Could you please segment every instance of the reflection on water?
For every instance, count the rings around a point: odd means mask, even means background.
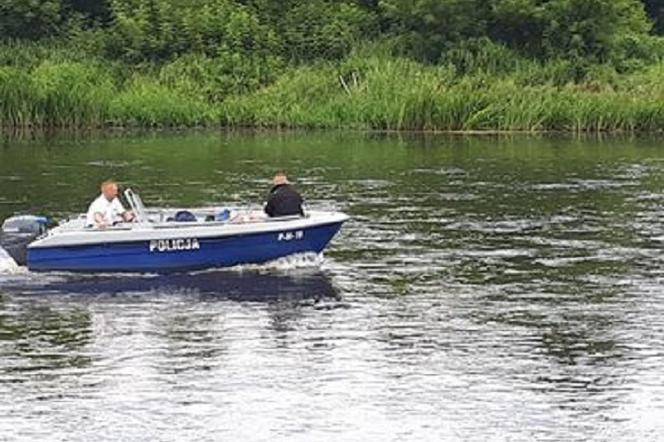
[[[0,340],[8,343],[13,349],[3,354],[3,369],[7,374],[34,371],[48,371],[70,368],[82,368],[90,364],[90,360],[79,351],[91,340],[90,317],[87,311],[75,307],[55,308],[50,304],[38,303],[18,306],[8,305],[3,311],[4,315],[0,317]],[[7,304],[3,299],[3,304]],[[17,358],[12,358],[12,354]]]
[[[192,273],[177,273],[161,275],[121,274],[101,274],[97,275],[75,274],[61,274],[61,276],[47,276],[45,281],[35,275],[36,280],[26,277],[13,281],[12,285],[21,290],[23,296],[29,295],[38,296],[68,295],[88,299],[96,297],[102,298],[106,296],[136,294],[143,300],[145,294],[156,296],[182,296],[206,301],[221,300],[229,300],[253,302],[299,301],[310,299],[316,300],[337,297],[337,292],[326,275],[307,269],[303,269],[287,273],[226,270],[214,270]],[[12,287],[9,283],[4,287]]]
[[[664,257],[662,253],[664,152],[660,140],[592,140],[408,137],[324,134],[173,135],[50,141],[48,150],[38,141],[17,142],[0,151],[0,219],[20,209],[57,216],[78,210],[96,191],[96,181],[113,174],[140,189],[150,205],[260,204],[273,169],[290,169],[312,207],[342,209],[353,216],[320,263],[168,275],[93,275],[6,273],[0,275],[0,397],[0,434],[11,440],[369,440],[659,440],[664,432]],[[58,186],[48,187],[54,170],[59,175]]]
[[[277,272],[270,273],[226,271],[217,270],[190,274],[151,275],[89,275],[65,274],[45,281],[25,279],[4,285],[5,290],[18,290],[16,298],[7,296],[3,299],[4,315],[0,317],[0,341],[6,341],[7,348],[3,355],[9,364],[2,367],[7,373],[26,371],[56,371],[68,368],[85,368],[92,360],[81,350],[90,345],[94,337],[92,320],[93,312],[113,306],[134,309],[155,309],[160,313],[148,319],[152,331],[169,341],[167,348],[172,353],[168,360],[169,370],[176,369],[178,359],[199,369],[203,360],[216,358],[221,352],[219,337],[219,303],[235,302],[264,304],[269,317],[269,325],[276,334],[291,330],[300,317],[303,308],[326,309],[341,306],[338,291],[332,284],[328,276],[316,270],[301,270],[284,274]]]

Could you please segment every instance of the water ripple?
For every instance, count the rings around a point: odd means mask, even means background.
[[[421,440],[656,441],[664,431],[664,289],[661,175],[664,165],[661,149],[601,148],[560,141],[560,149],[544,146],[532,153],[530,143],[485,141],[460,149],[442,145],[440,150],[381,140],[389,156],[361,144],[344,155],[291,146],[299,137],[270,140],[270,149],[260,150],[254,139],[241,149],[204,147],[215,155],[203,156],[192,140],[187,148],[196,165],[178,174],[187,161],[178,143],[171,159],[160,156],[143,169],[147,200],[183,206],[192,197],[196,203],[233,204],[260,200],[275,164],[302,172],[296,182],[307,195],[309,206],[347,210],[353,217],[324,256],[296,257],[267,265],[173,275],[110,275],[34,274],[14,267],[0,274],[0,398],[0,435],[9,440],[272,440]],[[81,158],[83,165],[128,169],[148,163],[145,158],[122,149],[117,157]],[[67,174],[73,159],[54,156],[52,169]],[[28,181],[24,175],[2,170],[5,180]],[[2,186],[0,204],[19,198]],[[166,170],[173,179],[163,183]]]

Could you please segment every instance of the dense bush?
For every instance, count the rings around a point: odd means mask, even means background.
[[[283,67],[281,60],[275,57],[268,56],[261,58],[241,55],[237,53],[222,53],[218,56],[210,57],[203,55],[187,54],[163,66],[160,71],[159,77],[162,84],[186,94],[215,102],[223,100],[229,94],[250,92],[268,84],[272,83]]]
[[[279,33],[283,40],[283,53],[289,59],[298,62],[308,62],[319,59],[333,60],[342,58],[350,52],[354,43],[375,33],[374,23],[374,17],[366,11],[351,3],[320,0],[312,0],[305,2],[296,2],[284,17],[278,24]]]
[[[129,83],[121,93],[109,100],[110,114],[113,125],[123,125],[148,127],[159,126],[196,126],[209,124],[214,118],[213,111],[207,102],[182,94],[167,88],[152,79],[143,77],[137,77]]]

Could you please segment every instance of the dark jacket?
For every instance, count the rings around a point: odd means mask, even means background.
[[[265,213],[271,217],[277,217],[295,215],[299,215],[304,216],[304,212],[302,206],[303,200],[299,193],[288,184],[282,184],[273,187],[270,191],[265,208]]]

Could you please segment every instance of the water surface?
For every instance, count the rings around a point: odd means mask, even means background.
[[[656,441],[664,434],[664,292],[663,225],[664,141],[656,139],[477,138],[348,134],[274,134],[165,133],[161,134],[7,140],[0,146],[0,220],[16,212],[45,214],[57,219],[85,210],[102,180],[112,176],[140,191],[149,206],[261,205],[273,170],[288,169],[312,208],[344,210],[353,217],[320,260],[299,258],[261,267],[164,276],[33,274],[24,271],[0,273],[0,440],[210,440],[475,440]]]

